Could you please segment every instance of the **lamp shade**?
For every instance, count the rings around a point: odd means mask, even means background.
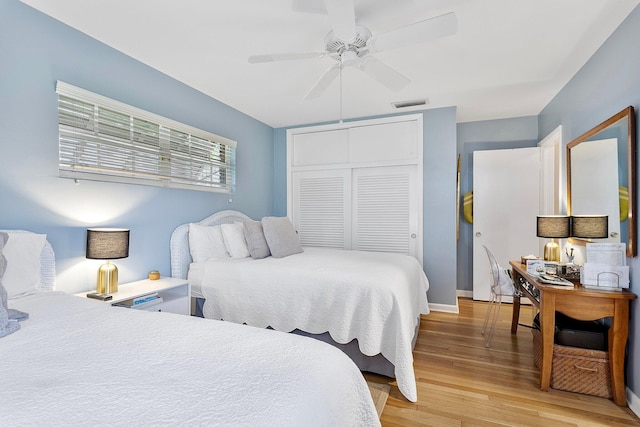
[[[608,215],[578,215],[571,217],[572,227],[571,236],[579,238],[608,238]]]
[[[126,229],[106,228],[95,228],[91,229],[87,229],[86,258],[91,259],[96,259],[105,260],[125,258],[129,256],[129,236],[130,230]]]
[[[570,217],[563,215],[544,215],[540,216],[537,216],[537,237],[550,238],[566,238],[570,236]]]

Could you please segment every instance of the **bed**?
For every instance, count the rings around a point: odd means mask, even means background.
[[[150,312],[116,307],[50,290],[52,283],[40,283],[36,289],[8,299],[8,308],[29,313],[29,318],[20,322],[20,329],[0,339],[0,410],[3,425],[194,425],[253,426],[258,425],[380,425],[366,382],[355,364],[341,352],[321,342],[277,331],[169,313]]]
[[[194,223],[181,225],[174,230],[171,240],[172,277],[187,278],[192,286],[192,295],[198,299],[199,312],[205,317],[310,336],[333,344],[351,357],[361,370],[396,378],[399,390],[410,402],[418,401],[412,353],[419,328],[420,316],[429,312],[427,300],[428,280],[416,259],[407,255],[309,247],[304,247],[302,252],[283,257],[268,256],[263,258],[221,256],[194,262],[191,255],[189,232],[194,230]],[[219,225],[255,222],[241,212],[226,210],[214,214],[196,224],[200,227],[215,227]]]

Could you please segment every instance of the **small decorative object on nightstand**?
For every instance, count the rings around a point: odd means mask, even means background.
[[[126,229],[102,228],[87,229],[86,258],[91,259],[95,259],[106,260],[106,263],[102,265],[98,271],[97,282],[97,292],[101,294],[110,294],[118,291],[118,272],[117,267],[108,261],[114,259],[119,259],[128,257],[129,251],[129,235],[130,231]]]
[[[153,270],[154,271],[150,271],[148,275],[149,280],[156,280],[160,279],[160,275],[159,271]]]

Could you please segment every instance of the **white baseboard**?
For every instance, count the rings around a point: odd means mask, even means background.
[[[430,311],[444,312],[457,314],[459,313],[459,309],[457,303],[454,305],[439,304],[429,303],[429,307]]]
[[[473,291],[469,290],[457,290],[456,293],[457,297],[469,298],[473,298]]]
[[[458,290],[456,292],[456,305],[451,305],[441,304],[429,303],[429,307],[431,311],[444,312],[458,314],[459,310],[457,298],[462,297],[468,298],[472,298],[474,292],[470,291]]]
[[[626,388],[627,400],[628,406],[631,410],[636,416],[640,417],[640,397],[636,396],[628,387]]]
[[[456,294],[458,298],[464,298],[473,299],[473,291],[469,290],[458,290],[457,289]],[[524,297],[521,300],[521,305],[531,305],[531,303],[528,298]],[[511,297],[507,297],[506,296],[502,303],[512,303]]]

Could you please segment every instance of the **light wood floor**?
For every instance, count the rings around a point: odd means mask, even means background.
[[[610,400],[581,394],[552,390],[546,393],[539,390],[539,374],[533,363],[531,330],[520,326],[516,336],[510,334],[511,304],[503,305],[491,348],[485,348],[483,337],[480,333],[487,307],[486,303],[459,299],[459,314],[432,313],[423,317],[414,353],[414,362],[418,391],[418,403],[408,402],[399,392],[394,381],[378,375],[366,374],[368,381],[391,384],[391,391],[381,418],[382,426],[554,426],[640,426],[640,421],[630,409],[618,407]],[[531,324],[531,309],[523,306],[520,322]]]

